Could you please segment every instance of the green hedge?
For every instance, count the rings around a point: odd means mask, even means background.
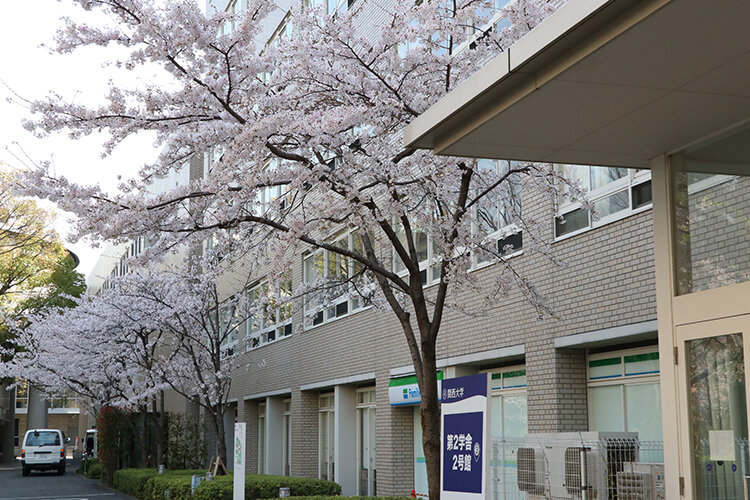
[[[91,479],[100,479],[103,472],[103,465],[98,459],[94,458],[89,458],[83,461],[82,461],[77,471],[77,473]]]
[[[205,470],[190,470],[168,471],[160,476],[155,469],[123,469],[115,472],[113,485],[116,489],[141,500],[163,500],[165,491],[169,491],[170,500],[232,500],[233,475],[218,477],[211,481],[203,481],[195,493],[191,497],[191,475],[205,476]],[[334,496],[340,500],[341,487],[337,483],[322,480],[296,477],[247,474],[245,481],[245,499],[250,500],[278,498],[280,487],[288,487],[292,496],[320,500]]]
[[[116,489],[141,500],[163,500],[165,491],[169,491],[171,500],[190,498],[191,482],[192,475],[205,475],[205,470],[189,470],[167,471],[160,476],[156,469],[123,469],[115,472],[113,485]]]
[[[341,495],[341,487],[336,483],[324,480],[285,476],[279,476],[252,474],[246,474],[245,485],[245,499],[250,500],[278,498],[280,487],[290,487],[290,494],[294,497],[328,497]],[[230,472],[230,475],[218,477],[211,481],[203,481],[195,493],[194,500],[232,500],[233,476]]]
[[[114,488],[130,496],[138,498],[143,498],[143,489],[147,480],[157,475],[157,469],[122,469],[115,472],[113,483]]]
[[[294,500],[361,500],[413,500],[413,497],[409,496],[408,497],[384,496],[367,497],[355,496],[343,497],[345,496],[301,496],[299,497],[295,497]]]

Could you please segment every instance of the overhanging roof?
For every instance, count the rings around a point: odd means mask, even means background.
[[[431,149],[440,154],[567,163],[613,165],[647,168],[652,157],[672,152],[750,117],[750,4],[743,0],[708,2],[704,0],[571,0],[546,21],[480,69],[477,73],[425,112],[404,130],[406,146]]]

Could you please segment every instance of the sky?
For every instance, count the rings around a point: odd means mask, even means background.
[[[52,54],[50,49],[54,44],[54,32],[62,26],[61,17],[93,16],[80,9],[72,0],[0,0],[0,105],[0,162],[15,168],[22,166],[18,158],[26,156],[33,162],[50,160],[56,174],[83,184],[100,184],[107,192],[116,189],[118,176],[125,178],[133,176],[143,164],[154,160],[158,153],[153,134],[131,138],[119,146],[111,156],[102,159],[102,144],[107,137],[102,135],[72,140],[63,132],[42,138],[35,137],[23,128],[21,121],[31,116],[18,97],[29,100],[42,98],[52,91],[77,102],[96,103],[106,94],[109,79],[134,85],[151,78],[153,74],[135,74],[102,65],[121,53],[117,47],[89,48],[66,55]],[[89,241],[66,242],[66,247],[77,254],[81,260],[78,270],[86,276],[92,270],[102,249],[92,247]],[[70,233],[70,214],[59,213],[55,227],[64,238]]]

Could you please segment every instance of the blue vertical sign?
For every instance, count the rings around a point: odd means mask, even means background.
[[[443,380],[442,391],[441,454],[442,458],[441,479],[441,500],[457,500],[484,499],[487,491],[489,455],[489,393],[490,375],[487,373]]]

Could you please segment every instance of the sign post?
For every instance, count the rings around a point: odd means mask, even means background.
[[[489,397],[490,375],[487,373],[443,380],[442,389],[441,444],[442,465],[441,470],[441,500],[484,500],[489,490]]]
[[[234,457],[233,500],[245,500],[245,459],[246,425],[244,422],[234,423],[234,444],[233,449]]]

